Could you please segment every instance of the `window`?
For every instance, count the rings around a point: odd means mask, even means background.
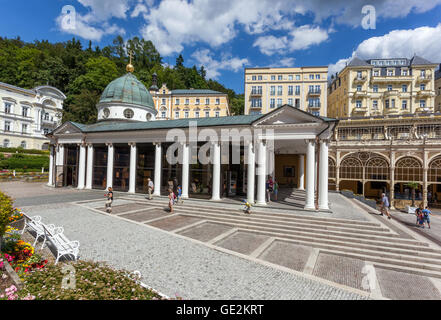
[[[218,97],[216,100],[216,105],[219,105],[220,104],[220,100]]]
[[[162,105],[166,105],[166,99],[163,98],[161,103]]]
[[[402,92],[407,92],[407,85],[402,85]]]
[[[312,74],[309,75],[309,80],[314,80],[314,75]]]
[[[217,112],[216,110],[215,115],[216,118],[220,116],[220,112],[218,110]]]
[[[427,88],[426,87],[425,84],[421,84],[420,86],[420,90],[423,91]]]
[[[394,74],[394,70],[392,69],[388,69],[387,72],[387,76],[393,76]]]
[[[28,117],[28,112],[29,108],[27,107],[22,107],[22,116],[24,117]]]
[[[276,77],[275,79],[275,75],[271,75],[271,80],[274,81],[275,81]]]
[[[110,110],[107,108],[106,107],[103,111],[103,116],[106,120],[110,115]]]
[[[401,75],[404,76],[408,76],[408,69],[402,69],[401,71]]]
[[[258,77],[259,82],[260,81],[262,80],[262,76],[260,74]]]
[[[402,109],[405,110],[407,109],[407,100],[402,100]]]
[[[288,86],[288,95],[293,95],[294,91],[293,88],[295,87],[291,86]]]
[[[282,75],[278,75],[278,81],[282,81],[283,80],[283,76]]]
[[[374,85],[373,88],[373,92],[377,93],[378,91],[378,85]]]
[[[356,90],[360,92],[362,90],[362,86],[361,85],[357,85],[357,89]]]
[[[4,126],[4,131],[6,132],[10,132],[11,130],[11,122],[9,121],[5,121]]]
[[[179,105],[180,103],[180,99],[176,99],[176,103],[174,104]]]
[[[318,111],[312,111],[312,114],[315,116],[320,116],[320,112]]]
[[[195,118],[199,118],[200,117],[200,113],[201,112],[197,111],[195,113]]]
[[[420,100],[420,106],[421,108],[425,108],[426,106],[426,100]]]
[[[278,86],[278,90],[277,93],[278,95],[282,95],[283,91],[283,87],[282,86]]]
[[[5,108],[5,113],[11,113],[12,105],[12,104],[7,102],[4,104]]]
[[[388,110],[390,103],[389,105],[389,100],[385,100],[385,108],[387,108]]]
[[[164,91],[161,93],[166,94],[166,90],[162,90]]]
[[[43,132],[45,136],[46,135],[49,134],[49,129],[48,128],[44,128]]]
[[[189,118],[189,112],[187,111],[184,112],[184,117],[187,118]]]
[[[375,110],[378,110],[378,100],[373,100],[372,108]]]
[[[276,99],[272,98],[270,100],[270,108],[275,108],[275,100]]]
[[[147,113],[146,115],[146,119],[147,121],[151,121],[152,117],[152,114],[151,113]]]
[[[420,72],[420,76],[423,78],[425,78],[426,73],[425,70],[421,70]]]
[[[361,108],[362,106],[362,101],[360,100],[356,100],[356,108]]]
[[[4,139],[3,142],[3,147],[5,148],[9,148],[10,146],[10,141],[8,139]]]
[[[195,102],[196,105],[200,105],[200,100],[198,97],[196,100],[196,104]]]
[[[380,71],[378,70],[374,70],[373,72],[373,76],[379,76],[380,75]]]
[[[320,93],[321,91],[320,85],[316,85],[315,88],[315,93]]]
[[[210,112],[209,111],[205,111],[205,117],[208,117],[206,118],[210,117]]]
[[[314,87],[315,86],[311,85],[309,87],[309,92],[312,93],[314,92]]]
[[[387,89],[388,91],[392,91],[393,87],[392,85],[387,85]]]
[[[28,133],[27,132],[28,125],[26,124],[22,124],[22,133],[24,134]]]
[[[275,86],[271,86],[270,89],[270,95],[275,95]]]
[[[300,80],[300,75],[296,75],[296,80]]]
[[[179,119],[180,115],[180,112],[179,111],[175,111],[175,119]]]
[[[185,105],[189,105],[189,100],[188,97],[185,101]]]
[[[362,77],[362,71],[357,71],[357,79],[361,79]]]
[[[262,100],[259,98],[253,98],[251,101],[251,107],[256,108],[261,108],[262,104]]]
[[[320,78],[320,74],[316,74],[315,77],[316,80],[319,80]]]
[[[22,141],[20,145],[21,148],[26,149],[27,146],[26,141]]]
[[[395,99],[391,99],[391,108],[395,108]]]
[[[166,111],[162,111],[161,113],[161,117],[164,118],[166,118]]]
[[[289,81],[292,81],[293,79],[293,75],[289,75],[288,78]]]
[[[294,99],[290,98],[288,100],[288,105],[294,106],[293,105],[293,100]]]
[[[300,95],[300,87],[298,84],[295,88],[295,95]]]
[[[283,103],[282,99],[278,98],[277,101],[277,107],[281,107]]]
[[[296,108],[300,108],[300,99],[295,99],[295,106]]]
[[[257,80],[257,78],[254,74],[254,76],[252,76],[252,80],[255,81]]]
[[[129,109],[125,109],[124,112],[124,117],[128,119],[129,119],[133,118],[134,114],[133,110]]]
[[[210,99],[208,98],[206,98],[206,105],[210,105]]]

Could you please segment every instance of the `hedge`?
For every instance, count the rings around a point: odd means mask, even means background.
[[[0,152],[11,153],[31,154],[41,154],[43,155],[50,154],[50,151],[48,150],[29,149],[17,148],[6,148],[0,147]]]
[[[11,158],[0,160],[0,169],[7,169],[11,170],[18,169],[40,169],[40,171],[43,166],[47,170],[49,167],[49,157],[35,156],[26,155],[22,154],[13,154]]]
[[[14,211],[13,208],[13,202],[11,198],[0,191],[0,239],[5,234],[6,228],[9,223],[10,223],[10,219],[9,219],[12,215]]]

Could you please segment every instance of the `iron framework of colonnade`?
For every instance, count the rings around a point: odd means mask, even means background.
[[[427,205],[427,189],[429,185],[441,185],[441,154],[433,156],[428,162],[427,168],[424,168],[422,160],[415,156],[403,156],[395,160],[394,164],[391,166],[390,159],[382,154],[373,152],[354,152],[346,155],[342,158],[338,167],[335,159],[330,156],[328,160],[329,166],[329,177],[330,183],[335,183],[337,191],[342,181],[354,181],[362,183],[362,193],[365,194],[365,186],[367,182],[381,182],[388,185],[390,192],[390,198],[395,200],[395,184],[405,184],[409,182],[416,182],[420,184],[422,189],[422,199]]]

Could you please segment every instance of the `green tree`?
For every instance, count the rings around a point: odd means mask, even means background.
[[[411,190],[412,203],[412,207],[415,207],[415,192],[419,187],[419,183],[415,182],[408,182],[405,186],[409,187]]]

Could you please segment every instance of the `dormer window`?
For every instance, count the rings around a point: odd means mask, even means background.
[[[387,72],[387,76],[393,76],[394,74],[394,70],[392,69],[388,69]]]
[[[124,112],[124,117],[128,119],[129,119],[133,118],[134,114],[133,110],[131,109],[125,109]]]

